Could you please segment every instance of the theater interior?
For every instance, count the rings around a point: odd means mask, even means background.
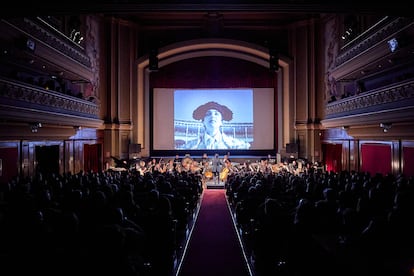
[[[340,4],[330,1],[255,1],[244,0],[200,1],[185,0],[175,1],[95,0],[82,3],[38,3],[29,7],[26,3],[2,8],[0,14],[0,200],[8,203],[11,187],[23,179],[37,179],[40,175],[66,178],[76,176],[83,179],[98,178],[109,173],[120,172],[122,176],[156,170],[168,174],[168,163],[172,164],[174,172],[193,174],[202,183],[194,196],[199,197],[203,189],[211,188],[211,162],[202,159],[205,154],[210,160],[216,153],[231,160],[220,183],[234,206],[239,202],[229,181],[238,173],[278,174],[284,172],[297,176],[305,176],[314,171],[329,175],[351,174],[355,176],[409,178],[414,176],[414,17],[401,1],[374,4],[355,1]],[[223,132],[250,143],[250,148],[183,149],[182,145],[202,132],[202,122],[191,117],[196,106],[212,100],[223,103],[231,109],[232,117],[223,127]],[[187,199],[187,217],[195,215],[199,201]],[[137,275],[152,275],[144,265]],[[185,233],[193,220],[182,222]],[[238,222],[241,230],[252,231],[242,222]]]

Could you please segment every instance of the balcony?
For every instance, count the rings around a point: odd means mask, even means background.
[[[326,104],[325,113],[325,118],[321,123],[327,128],[361,125],[376,124],[379,122],[398,122],[402,123],[407,122],[413,122],[414,108],[414,79],[400,83],[391,85],[362,93],[358,95],[334,101]]]
[[[79,126],[91,128],[96,128],[102,125],[102,121],[99,118],[99,104],[95,98],[87,100],[68,95],[54,91],[48,90],[32,85],[0,77],[0,115],[3,122],[18,122],[22,123],[39,122],[46,124],[65,126]]]
[[[414,42],[412,38],[414,34],[414,22],[412,18],[390,18],[386,17],[361,34],[345,47],[341,50],[339,54],[335,59],[334,67],[329,70],[329,74],[338,82],[345,81],[354,81],[362,78],[366,78],[370,75],[374,75],[393,68],[396,64],[389,61],[401,62],[402,60],[413,59]],[[394,38],[399,40],[400,44],[398,48],[391,51],[389,41]]]

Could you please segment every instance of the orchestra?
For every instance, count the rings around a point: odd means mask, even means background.
[[[137,160],[121,161],[113,157],[115,163],[115,167],[109,167],[113,170],[134,170],[143,175],[156,172],[163,173],[179,173],[186,172],[200,175],[203,182],[213,180],[214,176],[212,165],[212,159],[205,154],[199,159],[195,159],[187,154],[182,159],[177,155],[173,158],[164,158],[162,157],[158,159],[154,158],[146,159],[142,158]],[[253,162],[245,159],[242,163],[232,162],[226,154],[221,161],[222,165],[218,174],[219,180],[224,183],[229,175],[241,173],[244,174],[253,174],[257,173],[266,174],[274,174],[286,172],[296,175],[314,170],[323,170],[323,167],[317,162],[314,164],[298,159],[288,159],[281,162],[276,162],[276,159],[269,156],[258,159]]]

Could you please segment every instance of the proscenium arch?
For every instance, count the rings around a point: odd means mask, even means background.
[[[228,57],[245,60],[259,65],[264,67],[269,68],[269,49],[258,45],[236,40],[218,39],[202,39],[198,40],[191,40],[169,45],[158,50],[158,64],[159,68],[180,61],[197,57],[216,56]],[[150,121],[149,80],[150,76],[149,63],[149,56],[147,55],[137,60],[137,93],[133,93],[131,104],[136,106],[136,108],[132,108],[133,112],[132,116],[133,128],[131,136],[132,142],[141,144],[141,152],[142,156],[149,156],[150,152]],[[278,98],[278,133],[277,142],[279,151],[289,142],[290,136],[290,126],[293,122],[290,115],[293,109],[293,93],[289,93],[290,89],[291,61],[280,54],[279,59],[278,85],[276,94]]]

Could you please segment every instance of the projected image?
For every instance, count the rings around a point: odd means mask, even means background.
[[[210,89],[206,90],[174,90],[174,141],[175,149],[250,149],[252,143],[254,139],[253,134],[253,89],[215,90]]]

